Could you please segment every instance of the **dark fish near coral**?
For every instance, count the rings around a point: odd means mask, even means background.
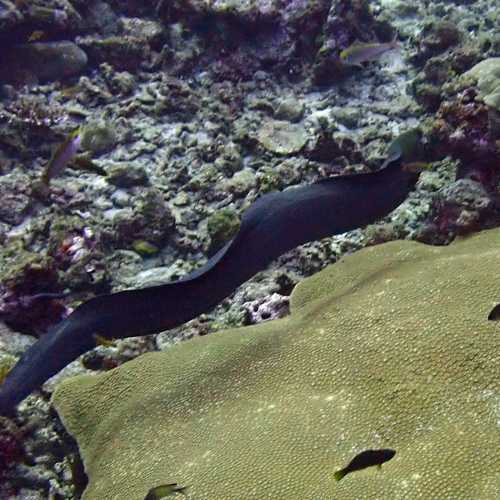
[[[186,486],[180,486],[176,483],[168,483],[170,484],[160,485],[150,489],[144,500],[159,500],[168,496],[178,493],[185,495]]]
[[[386,154],[386,159],[381,167],[384,168],[389,164],[395,161],[401,161],[404,171],[417,173],[428,168],[428,164],[423,162],[419,161],[423,156],[422,137],[422,132],[418,127],[407,131],[399,135],[390,145]]]
[[[81,130],[79,128],[74,131],[57,147],[47,165],[42,175],[42,182],[46,185],[50,184],[50,180],[58,175],[64,170],[66,166],[76,155],[81,143]]]
[[[12,414],[16,405],[35,389],[80,355],[96,346],[95,332],[109,339],[151,334],[178,326],[212,309],[238,287],[258,272],[266,268],[277,257],[301,244],[366,226],[385,216],[403,202],[416,183],[419,174],[403,170],[400,154],[396,160],[384,162],[385,168],[372,173],[333,177],[309,185],[263,195],[243,215],[240,228],[236,236],[215,254],[201,267],[180,280],[162,285],[98,296],[82,304],[28,349],[0,387],[0,415]]]
[[[379,449],[373,450],[369,450],[366,450],[356,455],[346,467],[334,473],[334,477],[336,481],[340,481],[344,476],[352,472],[361,470],[373,466],[379,466],[395,457],[396,451],[391,449]]]
[[[396,37],[391,42],[385,43],[364,43],[356,41],[340,53],[341,60],[346,64],[351,65],[359,65],[365,62],[377,60],[383,55],[388,52],[400,48],[396,38]]]
[[[68,167],[72,169],[86,171],[97,174],[102,176],[106,176],[107,174],[105,170],[94,162],[86,155],[80,155],[74,157],[72,161],[69,163]]]
[[[419,153],[418,149],[421,144],[422,133],[419,128],[414,128],[400,134],[390,145],[387,151],[387,158],[385,163],[389,163],[397,159],[401,159],[404,161],[409,158],[415,161],[415,156]]]
[[[492,321],[496,321],[500,320],[500,304],[497,304],[490,312],[488,316],[488,320]]]

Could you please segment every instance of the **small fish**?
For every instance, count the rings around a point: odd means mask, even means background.
[[[176,483],[170,483],[168,484],[160,485],[150,489],[144,500],[158,500],[176,493],[179,493],[185,496],[185,490],[188,488],[185,486],[180,486]]]
[[[42,175],[42,181],[47,187],[49,184],[51,179],[60,174],[64,169],[70,160],[71,161],[76,155],[81,143],[81,130],[79,127],[69,135],[62,144],[57,147],[47,165]]]
[[[384,54],[391,50],[398,49],[400,46],[395,36],[392,41],[387,43],[364,43],[356,41],[340,53],[340,58],[345,64],[352,65],[360,65],[365,62],[377,60]]]
[[[9,355],[5,355],[1,358],[2,360],[0,364],[0,385],[1,385],[7,376],[10,371],[14,366],[16,364],[17,360],[14,356]]]
[[[71,295],[71,292],[41,292],[30,296],[30,299],[34,301],[37,300],[41,300],[46,299],[50,300],[61,299],[65,298]]]
[[[116,345],[115,339],[112,338],[110,339],[96,333],[92,335],[97,346],[110,347],[115,347]]]
[[[103,176],[108,176],[105,170],[94,162],[86,155],[79,155],[74,157],[72,161],[69,163],[68,167],[72,169],[79,170],[87,171],[93,173]]]
[[[431,168],[431,164],[426,162],[418,161],[414,162],[403,163],[402,165],[402,169],[407,172],[416,173],[420,173],[424,171],[432,169]]]
[[[397,451],[390,449],[381,449],[373,450],[366,450],[356,455],[346,467],[334,473],[334,477],[336,481],[340,481],[344,476],[352,472],[361,470],[371,466],[376,466],[380,467],[382,463],[384,463],[392,459],[395,455]]]
[[[422,132],[418,127],[407,131],[399,135],[390,145],[387,150],[387,156],[382,166],[383,169],[389,164],[397,160],[401,159],[403,164],[408,165],[408,170],[411,170],[412,166],[416,167],[418,166],[423,167],[423,165],[413,165],[416,164],[420,164],[419,159],[423,154],[422,137]]]
[[[490,312],[487,319],[491,321],[496,321],[500,320],[500,304],[497,304]]]
[[[36,30],[32,32],[28,39],[28,42],[32,42],[39,41],[43,40],[46,36],[45,32],[44,32],[40,30]]]

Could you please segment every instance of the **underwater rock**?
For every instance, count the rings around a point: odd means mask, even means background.
[[[240,219],[237,213],[233,210],[229,208],[225,208],[215,212],[207,219],[207,230],[210,240],[209,254],[212,255],[221,248],[226,243],[235,236],[239,229],[240,225]]]
[[[0,480],[4,480],[8,473],[8,470],[14,466],[16,462],[20,461],[24,454],[22,438],[23,437],[22,432],[18,429],[14,423],[4,418],[0,418]]]
[[[478,230],[484,226],[484,220],[494,215],[495,209],[493,200],[491,196],[480,183],[470,179],[460,179],[455,182],[440,189],[435,200],[432,202],[431,218],[435,226],[435,233],[442,235],[464,235]]]
[[[292,0],[285,2],[278,0],[253,0],[247,1],[219,0],[212,2],[201,0],[184,0],[177,2],[162,0],[158,3],[157,11],[161,19],[170,26],[185,24],[191,33],[182,40],[185,50],[172,52],[171,57],[173,66],[193,66],[194,60],[202,54],[209,54],[217,61],[208,67],[218,80],[251,80],[256,71],[263,69],[281,72],[288,76],[301,70],[300,57],[312,58],[317,48],[316,38],[320,32],[330,4],[329,0]],[[192,44],[195,37],[203,39],[204,44]]]
[[[9,271],[4,274],[0,288],[0,317],[3,323],[19,332],[37,336],[46,332],[48,328],[61,320],[67,312],[65,307],[60,301],[51,299],[35,299],[40,294],[61,291],[58,276],[56,262],[51,258],[45,258],[33,253],[25,252],[19,252],[17,262],[9,267]]]
[[[87,55],[79,46],[72,42],[68,41],[60,41],[56,42],[38,42],[13,46],[4,56],[2,76],[8,81],[18,81],[24,77],[28,81],[38,80],[45,81],[52,81],[61,79],[79,74],[83,70],[87,64]]]
[[[200,110],[201,106],[200,97],[194,89],[184,81],[167,75],[162,78],[161,86],[158,90],[157,94],[154,98],[156,101],[154,109],[157,115],[161,116],[165,114],[171,115],[172,119],[189,122],[196,113]]]
[[[459,84],[461,78],[456,78],[471,68],[484,56],[482,52],[477,44],[471,44],[468,40],[460,45],[452,49],[431,57],[426,52],[417,52],[412,58],[413,62],[418,66],[423,65],[423,68],[412,82],[410,88],[417,102],[427,110],[432,113],[436,111],[441,103]]]
[[[174,225],[174,218],[162,195],[157,189],[151,188],[142,188],[139,194],[134,201],[133,207],[121,209],[114,211],[111,220],[107,221],[106,226],[103,231],[103,239],[106,244],[110,244],[113,247],[127,247],[137,240],[144,240],[156,246],[161,247],[172,232]]]
[[[480,97],[482,98],[486,105],[500,113],[500,57],[496,57],[483,60],[468,71],[462,75],[462,79],[472,78],[477,82],[477,86],[480,92]]]
[[[33,29],[35,28],[43,33],[52,33],[74,31],[83,28],[83,19],[76,10],[72,7],[71,3],[66,2],[62,5],[55,2],[50,2],[53,5],[47,5],[49,1],[44,5],[29,5],[27,9],[25,4],[23,11],[25,14],[25,20],[27,25]]]
[[[308,138],[307,133],[303,126],[285,121],[276,121],[267,121],[260,129],[257,136],[259,143],[266,149],[271,152],[281,155],[287,155],[297,153],[302,150],[306,143]]]
[[[108,182],[120,188],[127,188],[140,185],[148,185],[148,174],[142,166],[135,166],[125,162],[114,162],[107,166],[106,170]]]
[[[0,176],[0,198],[2,201],[0,204],[0,221],[8,224],[15,225],[22,223],[32,207],[33,201],[30,196],[29,189],[29,179],[26,175],[17,173],[13,173]]]
[[[251,189],[256,186],[257,182],[256,175],[252,169],[248,168],[244,168],[243,170],[237,172],[229,179],[224,182],[223,187],[224,190],[239,196],[245,195]]]
[[[424,29],[420,41],[420,49],[424,58],[428,58],[434,55],[442,53],[445,50],[459,43],[463,35],[457,25],[451,21],[441,20],[441,21],[429,23]]]
[[[4,32],[13,27],[21,23],[24,19],[22,14],[15,5],[14,3],[8,0],[0,0],[0,34],[4,36]]]
[[[122,31],[124,35],[130,36],[144,41],[154,48],[160,48],[165,38],[165,28],[159,22],[138,18],[121,18],[120,21]]]
[[[284,4],[281,0],[247,0],[243,1],[225,0],[218,0],[208,3],[204,0],[184,0],[177,2],[170,2],[162,0],[159,3],[159,10],[163,18],[177,19],[181,18],[188,19],[192,22],[198,22],[206,18],[218,21],[219,27],[221,22],[230,18],[235,22],[256,23],[261,23],[261,27],[265,28],[267,23],[272,20],[285,24],[296,24],[300,22],[305,22],[327,6],[330,2],[326,0],[303,1],[299,0],[293,0]]]
[[[406,497],[410,491],[413,498],[494,498],[499,489],[498,452],[500,441],[495,413],[498,407],[500,338],[497,323],[486,320],[500,296],[500,281],[494,271],[500,264],[500,231],[491,229],[446,247],[432,247],[403,240],[363,249],[299,284],[291,296],[291,317],[236,330],[227,330],[176,345],[165,352],[147,354],[105,374],[70,378],[58,386],[52,400],[67,429],[77,439],[90,482],[82,498],[123,498],[142,500],[151,487],[169,480],[189,485],[192,498],[261,498],[263,488],[270,498],[334,498],[338,500]],[[364,449],[389,447],[397,451],[396,457],[379,471],[374,469],[353,473],[337,484],[332,474]]]
[[[148,61],[149,55],[149,46],[145,44],[142,39],[130,36],[112,36],[102,39],[91,37],[79,38],[78,42],[88,55],[89,61],[92,65],[97,65],[104,62],[108,63],[118,70],[137,71],[144,62]]]
[[[72,0],[72,2],[80,11],[85,12],[84,19],[87,29],[91,32],[97,32],[104,36],[116,35],[119,31],[120,27],[120,15],[111,6],[108,2],[102,0],[90,2],[86,0]]]
[[[495,73],[496,64],[480,63],[469,72],[464,73],[457,81],[455,85],[449,85],[446,97],[440,105],[434,118],[429,120],[429,149],[435,157],[440,158],[449,155],[461,161],[457,174],[459,178],[468,177],[481,182],[487,190],[494,190],[500,174],[500,146],[497,135],[500,129],[496,124],[495,120],[497,111],[489,107],[481,96],[481,90],[476,83],[479,79],[483,81],[483,89],[491,89],[488,84]]]
[[[260,298],[243,304],[245,311],[245,315],[244,324],[254,324],[284,317],[289,314],[289,297],[281,295],[277,293],[273,293],[272,295]]]
[[[301,120],[303,116],[305,107],[304,103],[295,98],[289,98],[285,99],[281,99],[278,104],[274,112],[274,117],[278,120],[282,120],[292,122],[297,122]]]

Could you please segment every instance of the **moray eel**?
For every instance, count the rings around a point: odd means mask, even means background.
[[[82,304],[28,349],[0,386],[0,415],[13,414],[17,404],[78,356],[96,346],[96,335],[105,338],[120,338],[157,333],[180,325],[213,308],[242,284],[282,254],[302,244],[365,226],[387,215],[405,199],[416,183],[419,174],[404,170],[402,155],[395,154],[383,163],[385,168],[373,173],[333,177],[309,185],[267,194],[260,198],[244,213],[240,229],[236,236],[202,266],[182,279],[162,285],[97,296]]]

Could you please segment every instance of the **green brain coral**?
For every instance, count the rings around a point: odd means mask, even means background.
[[[171,482],[189,486],[189,499],[300,499],[427,499],[499,499],[500,479],[500,323],[486,320],[491,308],[500,301],[500,231],[492,229],[446,247],[432,247],[412,242],[392,242],[359,251],[301,283],[292,294],[292,315],[284,319],[201,337],[175,346],[167,352],[147,354],[99,376],[73,378],[58,386],[53,401],[68,430],[77,438],[90,480],[84,499],[143,499],[150,487]],[[355,454],[369,448],[394,448],[397,455],[379,471],[374,467],[347,475],[341,482],[335,482],[333,472],[345,466]]]

